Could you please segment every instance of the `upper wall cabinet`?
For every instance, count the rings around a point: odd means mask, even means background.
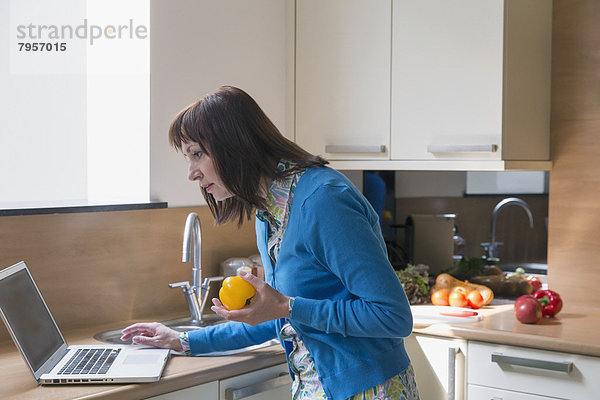
[[[550,169],[550,65],[552,9],[549,0],[465,0],[321,1],[297,0],[296,8],[296,141],[308,150],[334,160],[334,167],[346,169],[482,170],[527,169]]]
[[[323,155],[330,160],[389,160],[390,128],[391,10],[391,0],[297,0],[296,5],[296,142],[311,153]]]

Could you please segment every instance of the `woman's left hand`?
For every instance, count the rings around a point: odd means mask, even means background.
[[[254,275],[241,272],[240,277],[249,283],[256,289],[256,293],[250,305],[238,310],[227,310],[217,298],[211,299],[214,305],[210,308],[216,313],[227,320],[243,322],[253,326],[257,325],[264,322],[276,319],[289,317],[289,297],[282,294]]]

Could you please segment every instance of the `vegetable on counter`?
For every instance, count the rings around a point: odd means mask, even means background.
[[[518,321],[522,323],[530,324],[534,324],[540,321],[542,317],[542,308],[540,304],[534,296],[528,295],[523,295],[518,298],[515,302],[514,307],[515,315]]]
[[[494,293],[490,288],[484,285],[471,283],[471,282],[459,280],[446,273],[439,274],[432,289],[433,293],[441,289],[446,289],[450,294],[457,288],[463,288],[464,290],[463,296],[468,296],[468,293],[473,290],[477,290],[481,294],[483,301],[482,306],[489,304],[494,299]]]
[[[445,289],[440,289],[433,292],[431,296],[432,304],[440,306],[467,307],[478,309],[484,304],[484,300],[479,290],[476,289],[468,290],[464,287],[458,286],[453,289],[451,293]]]
[[[454,290],[450,293],[449,298],[449,305],[455,307],[465,307],[468,305],[468,301],[464,293],[458,290]]]
[[[532,292],[534,293],[542,288],[543,285],[542,282],[539,277],[538,277],[534,275],[529,275],[526,279],[532,286]]]
[[[479,291],[477,290],[473,290],[468,293],[467,298],[469,308],[478,309],[482,306],[483,306],[484,301],[483,297]]]
[[[539,290],[533,293],[533,297],[540,303],[542,315],[545,317],[553,317],[561,311],[563,304],[562,300],[559,294],[551,290]]]
[[[408,264],[405,269],[395,271],[406,293],[408,300],[411,305],[428,303],[430,298],[429,294],[430,290],[428,271],[429,267],[422,264],[416,265]]]
[[[454,263],[453,266],[443,271],[443,272],[448,274],[460,280],[470,280],[473,276],[484,275],[485,271],[485,267],[487,263],[485,259],[479,258],[462,258]]]
[[[532,284],[519,275],[514,275],[510,276],[504,275],[487,275],[485,276],[477,276],[472,278],[472,282],[486,286],[492,290],[495,296],[501,297],[503,296],[515,298],[521,295],[532,293]]]
[[[444,289],[441,289],[434,291],[431,296],[431,298],[432,304],[442,306],[449,306],[449,296],[450,294],[448,290]]]

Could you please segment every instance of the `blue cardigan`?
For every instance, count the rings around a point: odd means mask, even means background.
[[[328,167],[308,169],[298,181],[287,226],[276,265],[272,265],[267,248],[267,223],[256,219],[257,244],[262,258],[267,283],[285,295],[295,297],[290,322],[314,359],[316,368],[328,399],[344,399],[377,385],[405,370],[411,364],[402,340],[412,331],[412,316],[406,295],[389,262],[377,215],[366,199],[342,174]],[[266,322],[253,327],[243,323],[231,322],[189,332],[190,349],[193,354],[232,349],[260,343],[278,336],[285,319]],[[290,348],[284,345],[288,357]]]

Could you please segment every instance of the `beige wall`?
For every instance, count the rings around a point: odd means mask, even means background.
[[[552,75],[552,150],[553,168],[550,175],[548,259],[549,265],[549,285],[561,293],[567,304],[599,308],[594,296],[598,293],[598,284],[600,277],[600,2],[593,0],[554,0]]]

